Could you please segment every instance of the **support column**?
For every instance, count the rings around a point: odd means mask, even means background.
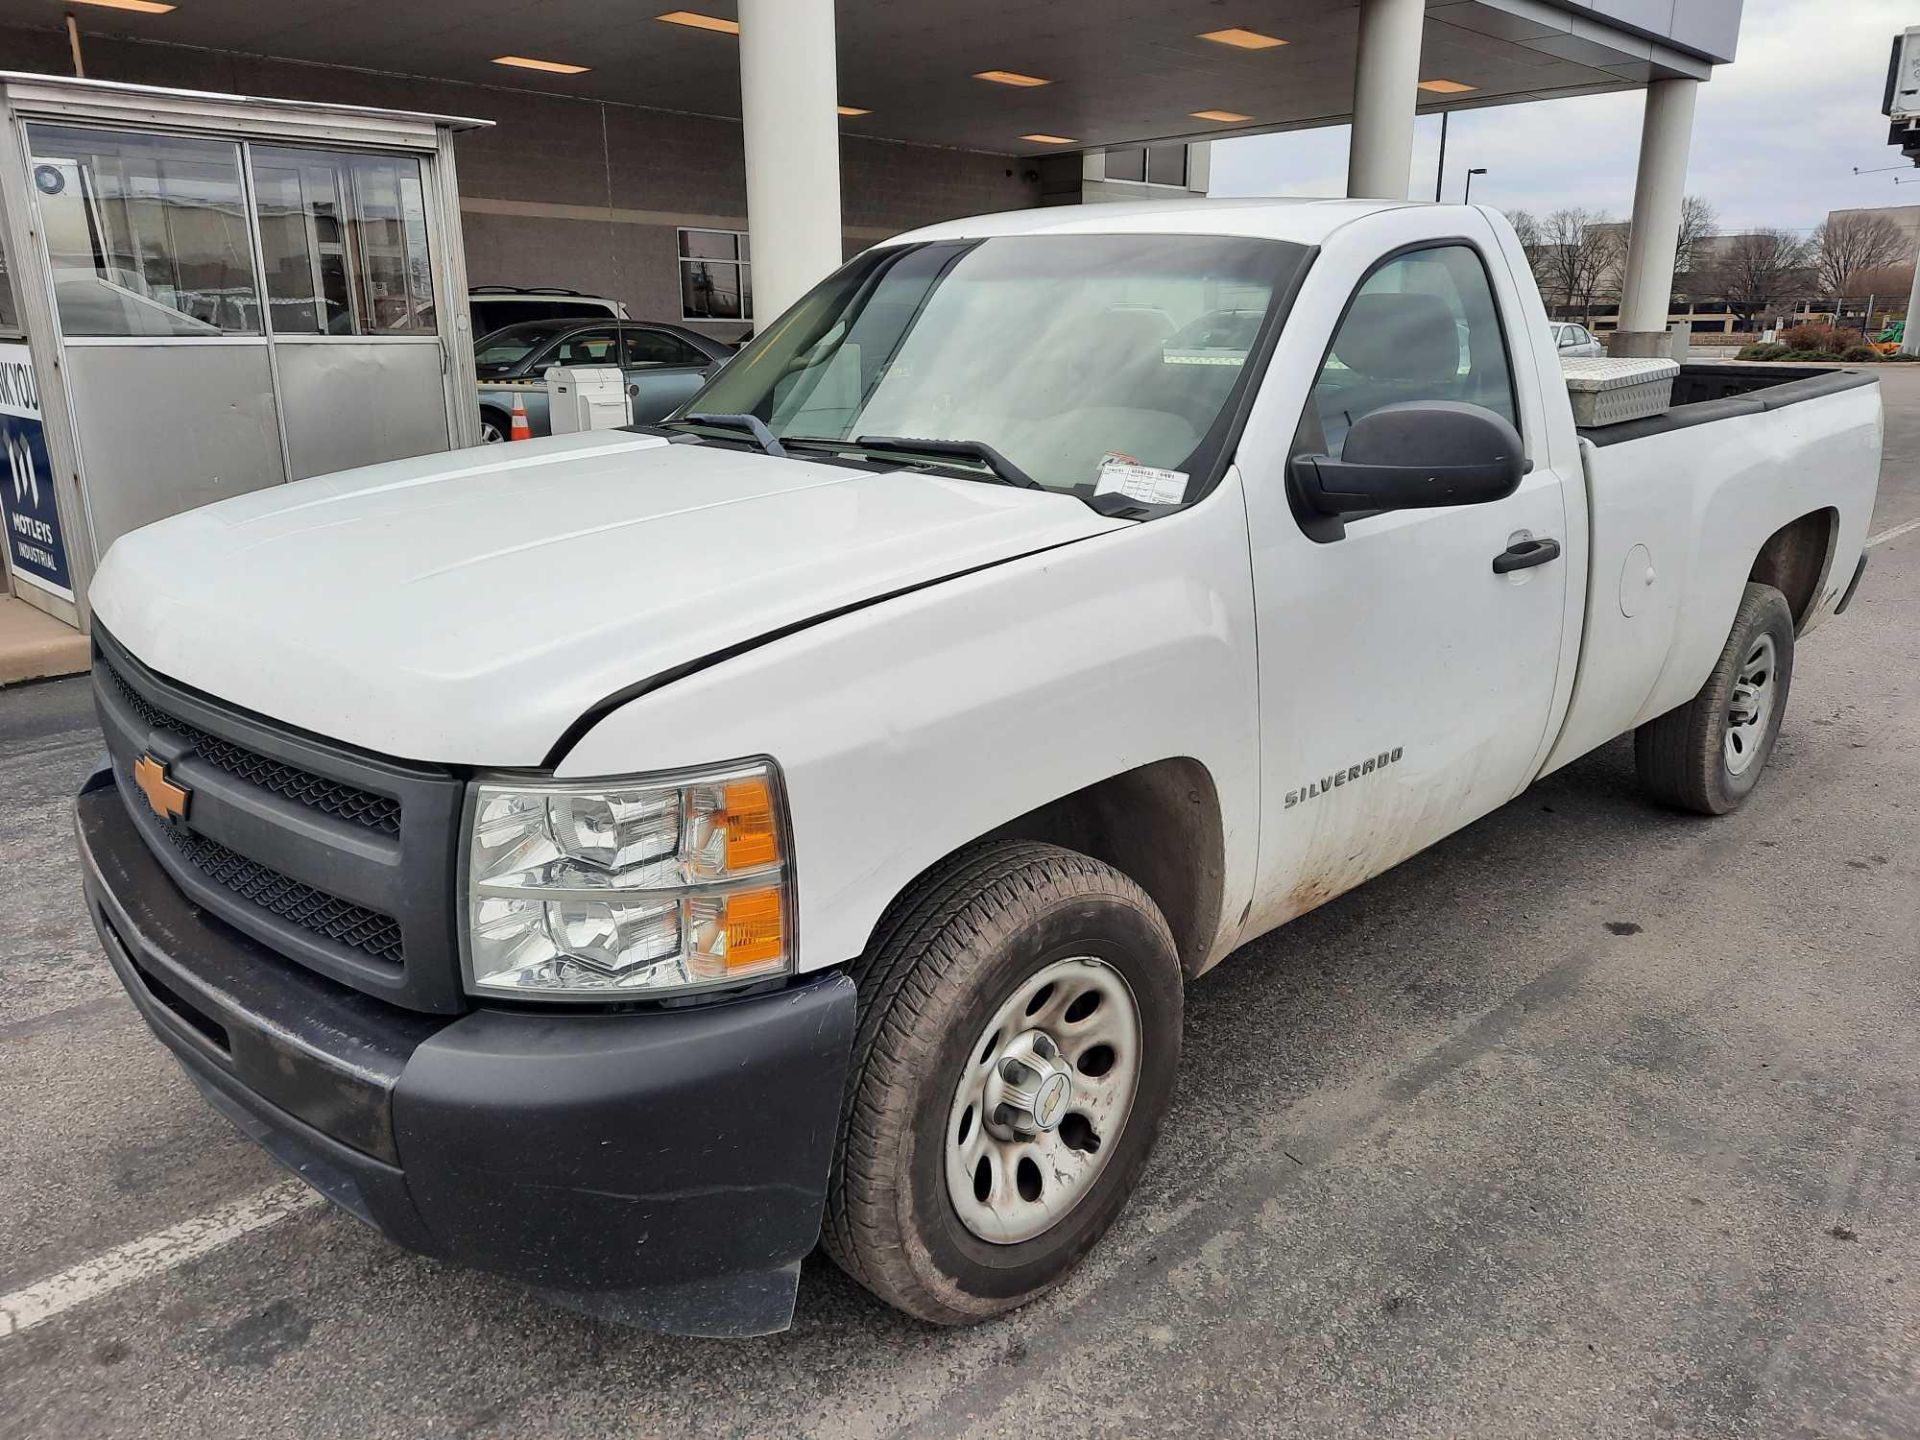
[[[1425,5],[1424,0],[1362,0],[1355,77],[1354,106],[1347,192],[1349,197],[1406,201],[1408,197]]]
[[[1686,78],[1653,80],[1647,90],[1635,193],[1618,328],[1608,347],[1612,356],[1672,357],[1672,341],[1667,329],[1694,113],[1699,81]]]
[[[843,261],[834,11],[833,0],[740,0],[740,61],[746,180],[756,329],[762,329]]]

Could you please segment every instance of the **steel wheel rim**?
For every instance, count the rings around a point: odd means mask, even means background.
[[[1723,746],[1726,767],[1730,775],[1741,776],[1753,763],[1763,745],[1771,720],[1777,671],[1777,648],[1771,634],[1762,634],[1755,641],[1736,673],[1732,694],[1727,705]]]
[[[1131,1111],[1141,1071],[1142,1043],[1138,1005],[1123,974],[1100,959],[1082,955],[1048,964],[1017,987],[973,1040],[947,1116],[944,1170],[950,1201],[964,1228],[983,1241],[1009,1246],[1034,1238],[1056,1225],[1085,1198],[1111,1158]]]

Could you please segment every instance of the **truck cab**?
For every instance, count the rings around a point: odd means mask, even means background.
[[[1512,799],[1541,775],[1629,731],[1652,800],[1710,816],[1752,795],[1783,721],[1795,649],[1858,585],[1881,445],[1877,388],[1858,374],[1671,366],[1635,379],[1660,395],[1638,419],[1577,428],[1543,306],[1512,230],[1485,209],[1343,201],[1244,201],[1023,212],[932,226],[859,255],[774,323],[665,422],[347,471],[174,518],[118,541],[95,582],[96,690],[111,757],[78,801],[83,870],[103,944],[133,1000],[213,1103],[300,1175],[404,1245],[510,1276],[591,1312],[702,1334],[777,1329],[815,1243],[884,1300],[935,1324],[985,1319],[1057,1285],[1121,1211],[1176,1085],[1184,986],[1249,940],[1323,904]]]

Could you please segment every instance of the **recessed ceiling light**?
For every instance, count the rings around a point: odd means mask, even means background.
[[[1419,82],[1417,88],[1423,91],[1442,94],[1457,94],[1476,90],[1475,86],[1448,79],[1434,79]]]
[[[93,5],[102,8],[108,8],[150,14],[159,14],[171,12],[177,8],[173,3],[159,3],[159,0],[77,0],[77,3]]]
[[[1001,70],[987,70],[975,73],[973,78],[1004,85],[1020,87],[1035,87],[1049,84],[1050,80],[1016,72]]]
[[[1196,37],[1217,43],[1244,49],[1265,49],[1278,47],[1289,43],[1282,39],[1247,29],[1235,27],[1203,33]]]
[[[1035,143],[1049,145],[1069,145],[1077,143],[1074,138],[1041,133],[1021,135],[1022,140]]]
[[[1242,113],[1216,109],[1190,112],[1191,118],[1226,123],[1238,123],[1250,120],[1252,116]]]
[[[502,56],[494,59],[493,63],[504,66],[568,75],[585,73],[591,68],[585,66],[518,56]]]
[[[656,16],[658,20],[688,27],[736,35],[740,33],[740,24],[736,21],[689,11],[675,11]]]
[[[871,113],[870,109],[845,105],[839,105],[836,112],[841,116],[850,117],[867,115]]]

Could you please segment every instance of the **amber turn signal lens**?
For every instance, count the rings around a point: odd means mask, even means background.
[[[725,901],[724,927],[726,934],[725,964],[729,973],[783,958],[785,942],[780,890],[776,888],[731,894]]]
[[[727,870],[733,874],[774,863],[779,859],[770,784],[763,776],[728,782],[724,789]]]

